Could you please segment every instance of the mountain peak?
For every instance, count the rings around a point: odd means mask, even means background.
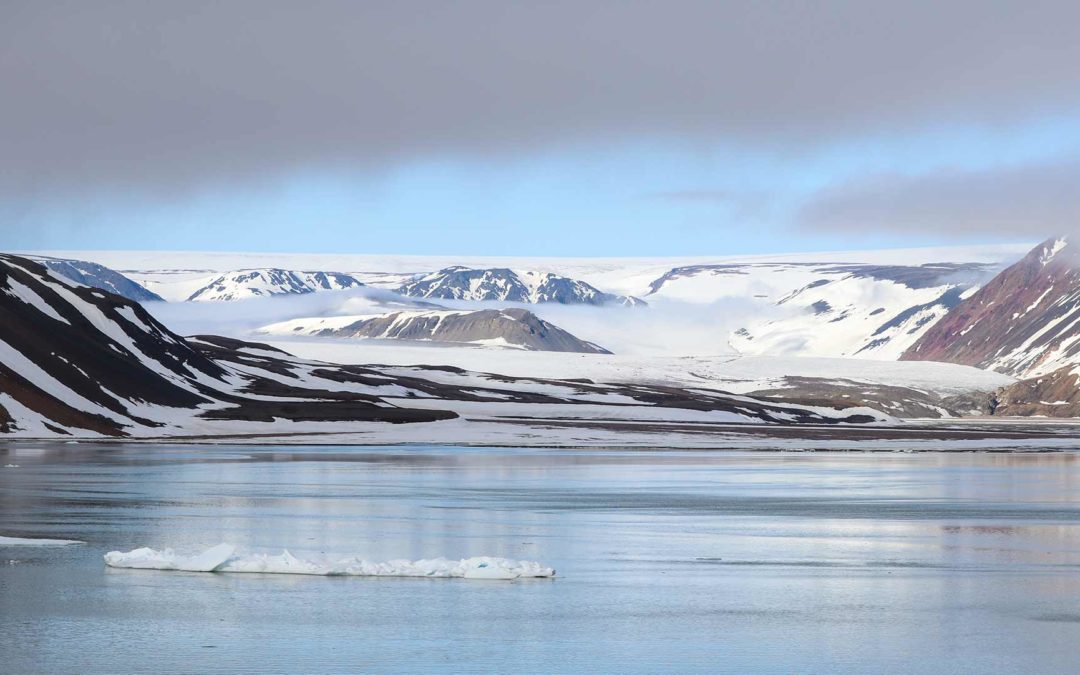
[[[279,268],[255,268],[235,270],[218,275],[189,295],[187,301],[226,301],[268,296],[305,294],[328,290],[341,290],[360,287],[365,285],[351,275],[338,272],[288,270]]]
[[[1067,236],[1062,235],[1045,241],[1037,247],[1030,255],[1037,255],[1039,263],[1045,266],[1056,259],[1064,257],[1079,257],[1074,248],[1068,248],[1069,241]]]
[[[645,304],[641,299],[606,293],[583,281],[548,272],[533,270],[515,270],[508,268],[472,268],[461,266],[451,266],[419,277],[401,286],[397,292],[411,297],[450,300],[517,302],[532,304],[544,303],[636,306]]]

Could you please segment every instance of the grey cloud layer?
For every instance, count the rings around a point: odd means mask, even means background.
[[[665,2],[427,2],[231,0],[220,1],[0,0],[0,198],[95,188],[169,191],[211,180],[252,178],[305,166],[345,165],[378,168],[406,159],[451,153],[512,154],[560,144],[649,137],[796,147],[857,133],[901,131],[944,122],[994,122],[1059,110],[1080,103],[1080,40],[1075,40],[1079,3],[893,2],[807,3]]]
[[[804,207],[799,215],[799,224],[813,229],[857,232],[875,229],[917,230],[939,234],[993,234],[1002,232],[1046,236],[1053,233],[1080,233],[1080,159],[1060,162],[980,171],[947,171],[917,176],[883,175],[869,177],[838,186],[819,195]]]

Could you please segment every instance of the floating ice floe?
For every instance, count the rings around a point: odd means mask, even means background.
[[[541,578],[554,576],[556,571],[537,562],[484,556],[457,560],[440,558],[411,561],[402,559],[383,562],[374,562],[355,557],[335,559],[301,559],[286,551],[279,555],[259,554],[237,554],[233,545],[221,544],[199,554],[190,556],[178,554],[171,549],[158,550],[144,547],[127,552],[113,551],[104,555],[107,566],[119,568],[215,572],[290,574],[333,576],[366,576],[495,579]]]
[[[24,538],[0,536],[0,546],[62,546],[80,544],[85,543],[77,540],[48,539],[38,538]]]

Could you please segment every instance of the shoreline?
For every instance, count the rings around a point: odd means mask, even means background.
[[[433,429],[428,425],[382,425],[364,430],[272,432],[112,438],[8,437],[2,439],[16,446],[28,444],[77,445],[173,444],[178,445],[263,445],[277,447],[396,447],[455,446],[459,447],[582,450],[672,450],[797,452],[974,452],[1019,453],[1080,451],[1080,439],[1075,434],[1078,423],[1055,420],[972,418],[944,420],[922,420],[912,425],[781,425],[611,420],[502,418],[456,420],[452,428]]]

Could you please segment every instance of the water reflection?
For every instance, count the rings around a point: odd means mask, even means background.
[[[1077,455],[626,452],[443,448],[271,448],[212,446],[44,444],[0,449],[0,463],[20,466],[0,471],[0,534],[80,539],[89,543],[77,549],[1,551],[0,582],[0,649],[14,671],[123,670],[524,670],[741,670],[1063,672],[1072,665],[1072,645],[1080,636],[1080,496],[1074,488],[1080,470]],[[198,549],[223,540],[260,550],[357,555],[379,559],[487,554],[542,560],[562,574],[554,582],[484,584],[435,580],[341,579],[141,572],[104,569],[100,555],[107,550],[148,546]]]

